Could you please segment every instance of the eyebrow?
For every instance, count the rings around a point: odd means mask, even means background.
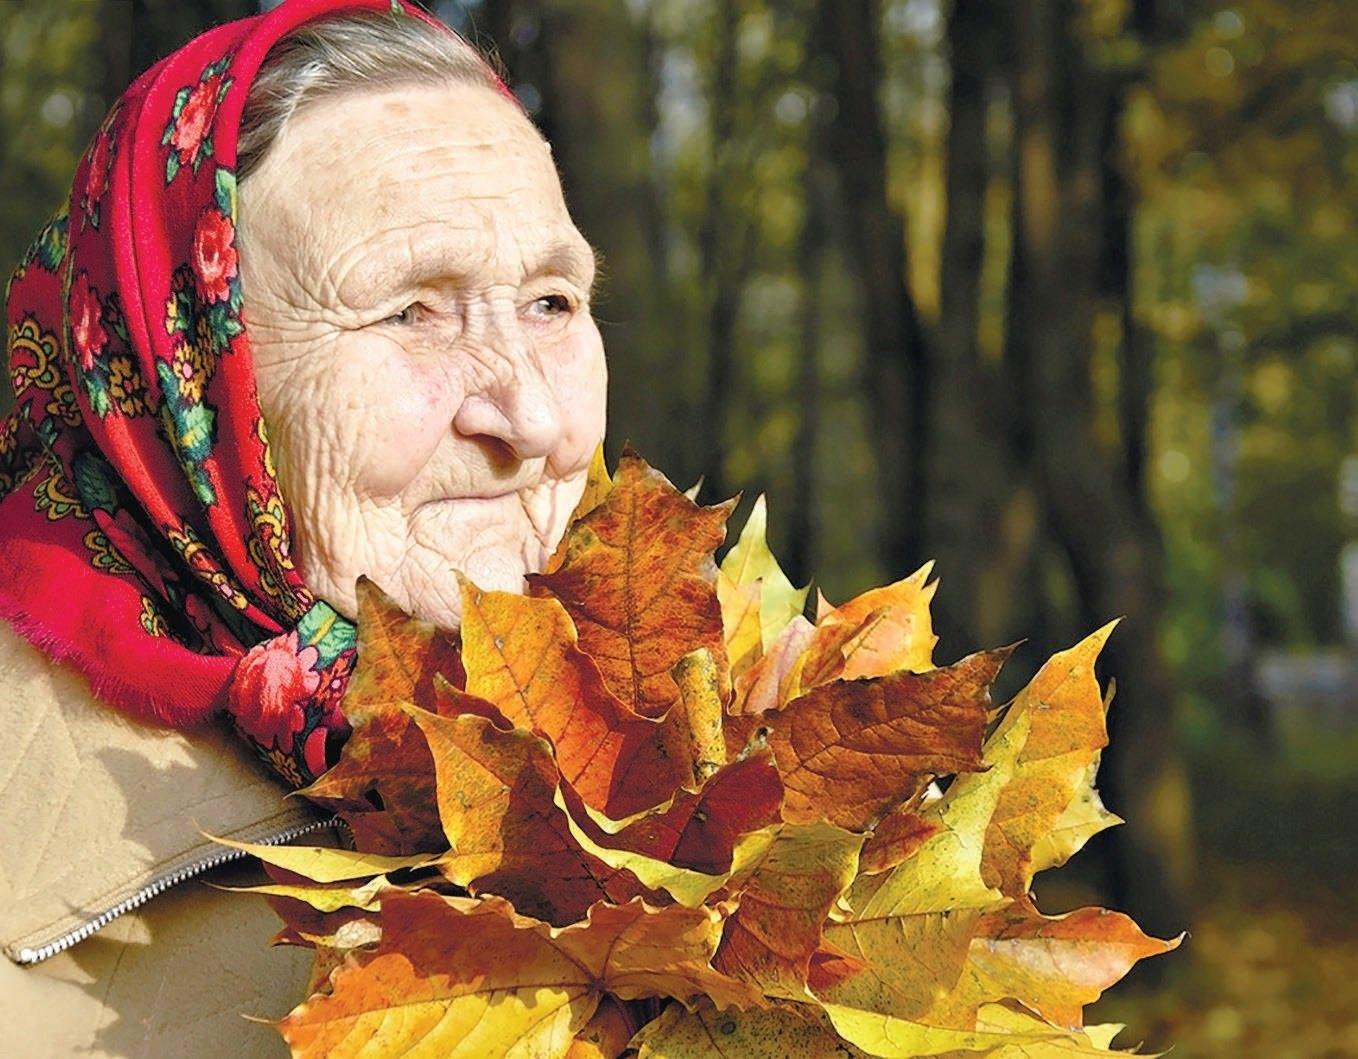
[[[468,251],[438,240],[418,245],[403,266],[391,271],[381,269],[381,258],[370,259],[351,273],[347,280],[364,290],[390,289],[394,285],[418,284],[440,279],[450,279],[458,283],[466,283],[474,270],[463,255]],[[597,291],[602,254],[582,237],[553,239],[530,262],[525,275],[527,280],[555,273],[588,288],[591,299]]]
[[[556,240],[551,243],[528,273],[530,278],[553,273],[576,279],[584,286],[588,287],[591,298],[597,291],[602,254],[591,244],[581,238],[580,240]]]

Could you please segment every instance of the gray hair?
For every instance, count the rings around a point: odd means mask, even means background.
[[[416,85],[468,84],[496,88],[497,72],[489,59],[459,35],[402,12],[350,10],[304,23],[278,41],[267,55],[250,88],[239,125],[236,176],[242,181],[259,166],[289,119],[314,101],[356,88],[383,89]]]

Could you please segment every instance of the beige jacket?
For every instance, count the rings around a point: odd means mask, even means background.
[[[297,799],[282,800],[284,790],[225,728],[183,733],[136,724],[95,700],[81,676],[52,663],[0,621],[0,937],[7,959],[0,960],[0,1056],[234,1057],[287,1055],[277,1033],[242,1016],[279,1017],[303,996],[310,960],[304,950],[266,945],[280,923],[261,897],[217,891],[205,883],[260,881],[258,862],[217,863],[231,852],[204,839],[202,832],[250,841],[286,841],[303,833],[324,842],[323,820]]]

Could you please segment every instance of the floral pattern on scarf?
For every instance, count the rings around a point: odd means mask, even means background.
[[[332,762],[348,731],[340,703],[357,658],[354,626],[309,592],[291,558],[288,508],[281,494],[257,401],[246,327],[237,238],[236,136],[245,93],[271,46],[301,22],[345,9],[395,10],[432,22],[418,8],[391,0],[287,0],[269,13],[210,29],[141,75],[109,112],[76,171],[67,205],[42,229],[12,276],[6,292],[6,357],[17,410],[0,424],[0,617],[55,659],[79,667],[99,698],[139,719],[180,727],[201,724],[221,711],[283,778],[304,786]]]

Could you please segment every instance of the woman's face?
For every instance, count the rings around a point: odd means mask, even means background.
[[[455,85],[348,94],[316,103],[289,122],[260,168],[243,183],[240,198],[242,281],[261,406],[293,522],[294,556],[309,587],[344,613],[355,613],[355,578],[366,573],[409,612],[451,629],[460,623],[459,570],[481,587],[522,592],[525,572],[541,570],[583,490],[589,460],[605,429],[606,359],[588,301],[594,277],[593,251],[568,214],[549,149],[527,118],[490,88]]]

